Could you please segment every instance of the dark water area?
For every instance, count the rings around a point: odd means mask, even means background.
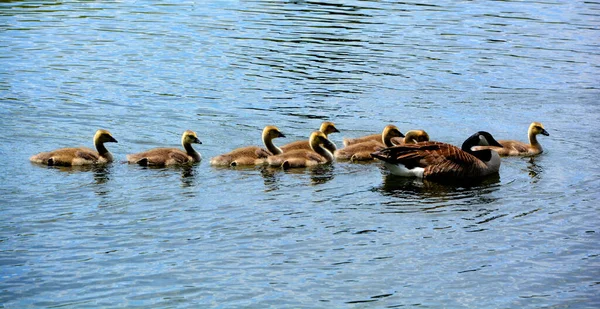
[[[599,166],[595,155],[600,138],[600,2],[590,1],[287,1],[89,2],[1,1],[0,6],[0,218],[0,308],[94,307],[161,308],[600,308]],[[341,148],[343,138],[379,132],[390,122],[402,130],[425,129],[432,139],[459,145],[472,133],[484,129],[499,139],[527,140],[527,128],[532,121],[541,121],[551,135],[539,137],[545,153],[533,158],[504,158],[498,175],[470,184],[443,184],[391,176],[379,163],[359,164],[340,162],[309,169],[219,168],[210,166],[209,158],[238,147],[259,144],[262,127],[275,124],[286,136],[279,144],[305,138],[325,120],[334,122],[341,132],[329,136]],[[38,152],[72,146],[92,146],[93,133],[100,128],[108,129],[120,143],[107,145],[118,161],[103,167],[55,168],[31,164],[27,158]],[[179,147],[182,131],[195,130],[203,144],[195,146],[205,159],[197,165],[170,168],[147,168],[124,164],[125,155],[156,147]]]

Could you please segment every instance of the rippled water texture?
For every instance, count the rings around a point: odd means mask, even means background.
[[[600,308],[599,168],[596,148],[600,141],[600,3],[596,1],[201,1],[193,2],[103,1],[59,2],[1,1],[0,14],[0,308],[81,307],[174,308],[388,308]],[[446,185],[392,177],[378,164],[337,163],[313,169],[213,168],[207,159],[240,146],[260,143],[260,130],[267,124],[276,124],[287,137],[282,143],[305,138],[325,120],[333,121],[341,132],[330,137],[340,147],[343,139],[380,131],[389,122],[403,130],[425,129],[432,139],[457,144],[476,131],[487,130],[500,139],[526,140],[526,129],[532,121],[542,122],[551,135],[539,137],[546,152],[535,158],[504,158],[499,175],[471,185]],[[100,168],[49,168],[31,164],[27,158],[38,152],[66,146],[90,146],[97,128],[109,129],[119,142],[108,146],[119,162]],[[181,133],[188,128],[199,133],[204,161],[191,167],[150,169],[122,164],[126,154],[161,146],[178,147]]]

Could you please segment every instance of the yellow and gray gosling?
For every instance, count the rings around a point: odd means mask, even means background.
[[[537,139],[537,135],[540,134],[547,136],[549,136],[549,134],[544,128],[542,124],[538,122],[534,122],[530,124],[528,131],[529,144],[514,140],[501,140],[497,141],[503,146],[501,147],[485,146],[480,146],[474,147],[478,150],[485,149],[491,149],[496,151],[501,156],[532,156],[537,155],[543,152],[543,148]]]
[[[285,136],[277,127],[269,125],[264,128],[262,134],[262,141],[266,148],[266,149],[256,146],[250,146],[239,148],[227,153],[211,158],[210,163],[217,166],[242,166],[261,165],[265,163],[268,156],[281,154],[282,150],[273,143],[273,139],[278,138],[284,138]]]
[[[391,140],[392,144],[396,145],[409,144],[413,144],[430,140],[429,135],[423,130],[411,130],[407,132],[406,133],[404,137],[396,137]]]
[[[328,140],[324,133],[320,131],[314,131],[310,136],[309,140],[310,142],[311,150],[301,149],[297,149],[277,155],[267,157],[267,163],[271,166],[283,167],[283,169],[305,167],[328,163],[333,161],[334,157],[330,149],[334,147],[332,142]]]
[[[292,150],[301,149],[311,150],[309,140],[301,140],[299,141],[295,141],[287,144],[280,147],[284,153]],[[326,137],[333,133],[338,133],[340,132],[335,126],[333,122],[326,121],[321,124],[319,131],[325,134]],[[335,151],[335,148],[328,150]]]
[[[178,165],[182,164],[200,162],[202,158],[200,154],[192,146],[192,144],[202,144],[194,131],[187,130],[182,134],[181,143],[185,151],[175,148],[156,148],[143,152],[126,155],[128,163],[133,164],[138,164],[144,166],[165,166]]]
[[[67,148],[63,148],[48,152],[43,152],[30,157],[30,162],[52,166],[74,166],[100,164],[105,164],[113,161],[113,156],[104,145],[104,143],[111,142],[117,143],[117,140],[113,138],[109,131],[100,129],[96,131],[93,140],[97,152],[87,147]]]
[[[475,146],[502,146],[487,132],[481,131],[472,135],[463,143],[461,148],[445,143],[428,141],[415,144],[398,145],[381,150],[372,154],[375,158],[384,162],[384,166],[394,175],[439,180],[460,180],[475,179],[498,172],[501,162],[498,153],[489,149],[477,150],[471,150]]]
[[[365,139],[363,142],[351,144],[341,149],[335,151],[334,155],[336,159],[340,160],[363,161],[367,161],[374,160],[370,153],[395,145],[391,142],[393,138],[401,138],[405,136],[400,132],[396,126],[392,125],[387,125],[379,136],[379,140]]]

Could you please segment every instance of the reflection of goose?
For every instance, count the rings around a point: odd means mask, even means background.
[[[280,166],[284,168],[306,167],[332,162],[334,158],[332,153],[328,149],[334,147],[331,142],[327,138],[323,132],[315,131],[309,137],[310,145],[312,150],[299,149],[290,151],[290,152],[268,157],[267,161],[270,166]]]
[[[390,147],[394,145],[392,142],[392,138],[401,138],[405,136],[400,132],[396,126],[392,125],[387,125],[379,136],[379,140],[366,139],[362,138],[366,141],[357,143],[353,143],[339,150],[335,151],[335,158],[339,160],[365,161],[374,159],[371,155],[374,151],[380,150],[386,147]]]
[[[97,130],[93,139],[95,147],[97,151],[84,147],[70,148],[63,148],[48,152],[43,152],[35,155],[30,158],[31,162],[53,166],[72,166],[96,164],[105,164],[113,161],[113,155],[105,148],[104,143],[109,142],[113,142],[117,143],[117,140],[113,138],[109,131],[105,130]]]
[[[292,142],[291,143],[284,145],[280,147],[284,153],[292,150],[301,149],[311,150],[309,140],[302,140],[298,141]],[[326,138],[330,133],[339,133],[339,131],[332,122],[325,121],[321,125],[319,131],[325,134]],[[336,151],[334,147],[332,151]]]
[[[411,130],[407,132],[406,133],[404,137],[396,137],[391,140],[392,144],[397,145],[408,144],[412,144],[420,142],[429,141],[429,135],[423,130]]]
[[[280,154],[283,153],[281,149],[273,144],[273,138],[285,137],[285,135],[281,133],[277,127],[273,126],[267,126],[263,129],[262,140],[267,150],[258,146],[249,146],[236,149],[228,153],[217,156],[211,159],[210,163],[213,165],[230,166],[255,165],[263,164],[268,156]]]
[[[528,132],[529,144],[514,140],[501,140],[497,141],[503,146],[501,147],[489,146],[480,146],[473,148],[477,150],[486,149],[490,149],[494,150],[499,153],[500,156],[531,156],[539,154],[543,152],[542,147],[537,140],[537,135],[540,134],[547,136],[549,136],[549,134],[544,128],[542,124],[538,122],[533,122],[529,127]]]
[[[435,142],[423,142],[416,144],[407,144],[390,147],[371,154],[376,158],[383,161],[392,174],[402,176],[444,180],[449,179],[469,179],[482,177],[499,171],[500,163],[500,158],[497,153],[488,149],[473,151],[472,146],[501,146],[488,132],[480,131],[469,137],[460,148],[445,143]]]
[[[183,164],[187,163],[198,162],[201,160],[201,155],[192,147],[192,143],[201,144],[201,142],[194,131],[186,130],[182,135],[181,142],[185,151],[175,148],[156,148],[146,151],[134,154],[127,155],[127,159],[128,163],[146,166],[165,166]]]

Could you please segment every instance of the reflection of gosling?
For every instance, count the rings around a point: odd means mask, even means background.
[[[442,180],[469,179],[478,178],[498,172],[501,163],[498,153],[489,149],[477,150],[471,150],[475,146],[502,146],[487,132],[481,131],[472,135],[463,143],[461,149],[449,144],[438,142],[422,142],[414,144],[399,145],[383,149],[372,154],[375,158],[384,162],[384,166],[394,175],[409,177],[413,177]]]
[[[134,154],[127,155],[127,159],[128,163],[146,166],[163,166],[176,165],[188,163],[199,162],[201,159],[201,155],[195,150],[193,148],[191,144],[202,144],[194,131],[186,130],[182,135],[181,142],[185,152],[176,148],[156,148],[146,151]]]
[[[107,130],[97,130],[93,139],[95,147],[97,151],[84,147],[72,148],[63,148],[48,152],[43,152],[35,155],[30,158],[31,162],[53,166],[75,166],[80,165],[103,164],[108,163],[113,161],[113,155],[105,148],[104,143],[109,142],[117,142]]]
[[[277,127],[273,126],[267,126],[263,129],[262,138],[263,143],[267,149],[262,148],[258,146],[249,146],[236,149],[228,153],[213,157],[210,162],[212,165],[229,166],[259,165],[264,164],[267,157],[273,155],[281,154],[282,150],[278,147],[274,145],[273,140],[274,138],[285,137],[285,135],[281,133]]]
[[[407,132],[403,138],[401,137],[396,137],[391,140],[392,144],[397,145],[408,144],[412,144],[425,141],[429,141],[429,135],[423,130],[411,130]]]
[[[379,140],[366,139],[363,142],[350,144],[344,148],[335,151],[335,158],[339,160],[364,161],[373,160],[371,153],[384,148],[393,146],[392,138],[401,138],[405,136],[400,132],[396,126],[392,125],[387,125],[379,136]]]
[[[311,150],[309,140],[301,140],[299,141],[295,141],[280,147],[284,153],[293,150],[298,149],[302,149]],[[325,134],[326,138],[330,133],[339,133],[339,131],[332,122],[325,121],[321,125],[319,131]],[[335,147],[334,149],[329,151],[335,151]]]
[[[549,134],[544,128],[542,124],[538,122],[533,122],[529,127],[528,132],[529,144],[514,140],[497,140],[503,147],[483,146],[474,147],[477,149],[490,149],[494,150],[498,152],[500,156],[530,156],[537,155],[543,152],[542,146],[537,139],[537,135],[540,134],[547,136],[549,136]]]
[[[311,135],[309,139],[311,150],[301,149],[294,150],[277,155],[268,157],[267,160],[268,164],[272,166],[280,166],[284,168],[288,168],[307,167],[332,162],[334,158],[332,153],[327,149],[331,149],[334,146],[332,142],[328,140],[324,133],[319,131],[314,131]]]

